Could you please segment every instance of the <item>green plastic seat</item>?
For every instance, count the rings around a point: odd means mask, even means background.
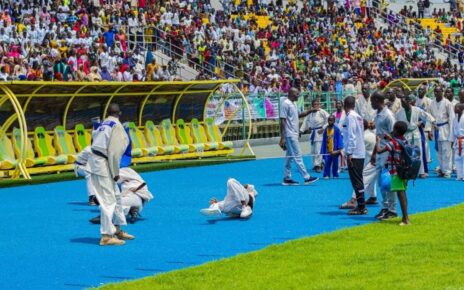
[[[68,163],[68,155],[57,155],[56,151],[52,145],[52,141],[51,137],[47,134],[45,129],[42,127],[37,127],[34,131],[34,146],[37,152],[39,157],[46,157],[49,163],[54,164],[64,164]]]
[[[188,146],[190,152],[195,152],[195,151],[199,152],[204,151],[205,147],[205,145],[201,143],[194,143],[192,138],[191,135],[189,126],[186,125],[183,119],[178,119],[176,122],[177,126],[176,127],[176,136],[180,143]]]
[[[50,165],[54,164],[53,160],[49,160],[45,157],[36,157],[33,148],[31,140],[28,137],[26,140],[26,167],[31,167],[45,165]],[[18,158],[20,154],[20,148],[21,134],[20,129],[14,127],[13,132],[13,145],[15,153],[15,154]]]
[[[222,139],[222,135],[217,125],[215,125],[212,118],[207,118],[204,123],[206,131],[206,134],[209,142],[217,142],[219,145],[219,149],[229,149],[233,147],[233,142],[229,141],[223,141]]]
[[[78,124],[75,126],[73,139],[75,148],[78,152],[81,152],[86,147],[91,145],[91,137],[90,133],[86,130],[83,124]]]
[[[195,143],[201,143],[205,145],[205,150],[215,150],[219,149],[219,143],[217,142],[208,142],[204,128],[199,122],[196,118],[195,118],[191,120],[190,126],[192,134],[193,139]]]
[[[166,119],[161,122],[161,134],[163,141],[164,144],[173,146],[174,148],[174,153],[186,153],[190,150],[188,145],[180,144],[179,143],[176,137],[175,129],[173,127],[170,120]]]
[[[0,130],[0,169],[5,169],[3,170],[11,169],[15,168],[17,164],[17,160],[15,159],[15,155],[13,146],[11,141],[10,140],[3,131]]]
[[[146,145],[145,139],[142,133],[137,127],[134,122],[129,122],[129,134],[131,138],[132,142],[132,156],[135,157],[139,157],[144,155],[153,156],[157,155],[158,151],[157,147],[154,146],[150,147]]]
[[[158,129],[154,124],[152,121],[148,121],[145,123],[144,132],[145,138],[149,147],[157,147],[158,153],[159,154],[172,154],[174,151],[174,146],[170,145],[164,145],[162,139],[161,134]]]
[[[76,151],[73,144],[73,140],[70,134],[67,133],[63,126],[56,126],[54,132],[53,142],[57,151],[58,155],[66,155],[68,159],[66,163],[73,163],[77,160]]]

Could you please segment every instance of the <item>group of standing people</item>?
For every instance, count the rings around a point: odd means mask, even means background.
[[[418,178],[427,178],[430,171],[428,166],[431,161],[429,141],[433,139],[439,165],[435,170],[439,177],[450,178],[455,168],[457,181],[464,181],[463,168],[464,119],[460,117],[464,108],[464,90],[459,92],[459,101],[454,99],[454,93],[450,87],[445,89],[440,85],[436,85],[433,89],[434,100],[425,96],[433,90],[424,84],[419,87],[416,96],[411,96],[412,92],[400,88],[388,89],[384,92],[378,91],[370,94],[368,85],[363,85],[362,94],[356,97],[352,96],[345,98],[343,102],[337,102],[337,111],[331,115],[319,108],[319,101],[313,100],[311,109],[299,114],[295,102],[299,92],[295,87],[291,89],[287,99],[283,100],[281,107],[282,131],[280,145],[286,152],[283,185],[295,185],[299,183],[291,178],[291,162],[295,162],[306,183],[313,183],[318,178],[310,176],[305,167],[298,138],[301,133],[310,131],[310,154],[313,160],[313,170],[319,172],[324,168],[324,178],[328,179],[331,175],[337,179],[339,170],[338,166],[346,161],[347,168],[354,191],[351,199],[340,206],[341,209],[350,209],[349,214],[354,215],[367,214],[366,204],[377,204],[376,183],[381,191],[381,211],[376,215],[377,219],[389,219],[397,216],[395,192],[398,196],[403,214],[402,225],[408,224],[406,191],[407,187],[407,180],[399,177],[397,167],[401,166],[406,143],[415,147],[420,154],[420,167],[418,171]],[[390,179],[386,186],[383,178],[385,169]],[[300,128],[299,118],[305,118]]]

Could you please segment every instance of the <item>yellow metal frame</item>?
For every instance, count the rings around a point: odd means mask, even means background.
[[[102,97],[107,98],[102,117],[106,116],[109,105],[115,97],[122,97],[143,96],[138,114],[138,125],[142,126],[142,118],[146,105],[151,98],[160,95],[178,95],[174,101],[171,114],[174,124],[176,120],[177,109],[185,95],[194,94],[208,94],[204,104],[205,107],[213,94],[220,86],[227,83],[232,84],[242,98],[248,117],[248,131],[246,143],[239,154],[243,154],[247,148],[253,153],[249,144],[249,140],[251,136],[251,112],[245,97],[235,84],[240,81],[236,79],[231,80],[199,81],[177,82],[137,82],[133,83],[125,82],[48,82],[22,81],[0,82],[0,107],[8,100],[12,105],[13,109],[12,113],[1,126],[1,130],[6,133],[13,123],[18,120],[21,135],[20,148],[20,153],[18,157],[18,164],[16,168],[7,172],[0,172],[0,176],[8,176],[14,178],[23,177],[27,179],[31,178],[30,174],[50,172],[59,172],[72,169],[72,164],[28,168],[24,165],[27,157],[27,145],[28,131],[26,118],[29,105],[33,98],[52,97],[67,98],[62,118],[62,125],[66,128],[68,113],[76,99],[82,97]],[[229,155],[233,153],[233,149],[210,152],[200,152],[141,158],[134,158],[134,163],[191,158],[198,158],[216,155]],[[90,87],[94,87],[96,92],[82,92]],[[99,91],[99,87],[105,87],[105,91]],[[21,107],[20,98],[24,102]],[[231,121],[226,125],[226,131]],[[203,117],[207,111],[203,110]],[[51,93],[46,93],[48,88]],[[231,96],[225,96],[226,100]],[[135,88],[133,90],[126,88]],[[71,89],[68,87],[76,87]],[[139,87],[147,87],[142,89]]]
[[[417,79],[398,79],[391,82],[382,90],[385,91],[390,88],[395,87],[401,87],[406,88],[410,91],[413,91],[422,84],[425,83],[434,82],[434,83],[438,81],[438,79],[436,78],[421,78]]]

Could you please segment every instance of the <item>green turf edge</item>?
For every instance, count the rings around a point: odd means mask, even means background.
[[[181,168],[194,167],[236,162],[255,160],[255,156],[250,155],[248,156],[239,156],[217,157],[198,159],[182,160],[164,161],[149,163],[138,164],[131,167],[138,172],[144,172],[166,170]],[[0,180],[0,188],[19,186],[30,185],[73,180],[78,179],[73,172],[64,172],[57,174],[49,174],[33,175],[31,180],[21,179],[6,179]]]
[[[224,259],[185,269],[173,271],[137,280],[105,285],[98,289],[104,290],[113,289],[464,289],[464,217],[464,203],[456,206],[411,216],[412,225],[404,227],[398,225],[399,219],[379,222],[345,229],[312,237],[299,239],[268,247],[261,250]]]

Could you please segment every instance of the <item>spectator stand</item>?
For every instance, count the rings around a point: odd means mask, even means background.
[[[251,129],[252,118],[246,98],[236,86],[239,80],[233,79],[213,81],[169,82],[42,82],[15,81],[0,83],[0,138],[0,177],[30,179],[31,175],[50,172],[57,173],[73,169],[76,155],[81,147],[89,144],[93,117],[105,118],[110,103],[114,102],[120,104],[122,111],[121,122],[129,125],[135,131],[130,133],[133,140],[133,163],[157,162],[178,159],[188,159],[232,155],[235,151],[232,142],[223,142],[221,133],[215,124],[206,122],[206,105],[211,97],[221,85],[227,84],[233,94],[242,98],[244,119],[248,123],[247,127]],[[193,133],[193,120],[200,125],[201,140],[196,139]],[[253,154],[249,143],[250,131],[239,155],[243,155],[247,149]],[[178,128],[179,120],[183,120],[190,130]],[[229,94],[223,94],[223,104],[229,98]],[[143,132],[148,129],[147,124],[151,124],[151,132]],[[180,150],[188,147],[188,151]]]

